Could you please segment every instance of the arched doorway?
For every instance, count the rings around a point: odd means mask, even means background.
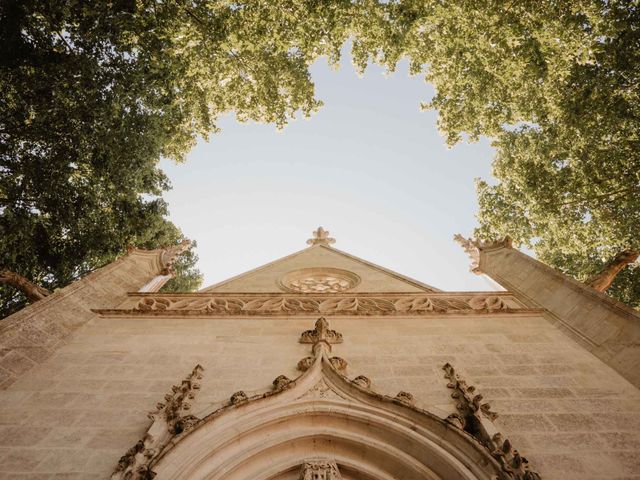
[[[313,462],[318,469],[310,479],[334,480],[341,478],[347,480],[466,480],[493,479],[499,476],[500,466],[479,443],[467,434],[436,416],[407,405],[400,401],[377,394],[362,386],[348,380],[337,371],[328,355],[328,346],[321,342],[315,345],[313,363],[303,375],[275,393],[254,399],[242,399],[237,403],[214,412],[193,429],[163,451],[151,466],[158,479],[203,480],[279,480],[304,478],[305,465]]]

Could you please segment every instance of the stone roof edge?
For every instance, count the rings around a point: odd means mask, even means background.
[[[163,269],[163,263],[160,258],[165,251],[164,249],[146,250],[134,248],[130,250],[125,254],[117,258],[113,261],[86,274],[64,287],[57,289],[48,296],[36,302],[27,305],[20,310],[5,318],[0,320],[0,335],[5,331],[11,328],[16,321],[21,321],[41,311],[62,300],[73,293],[86,287],[87,282],[98,279],[115,269],[130,256],[135,255],[155,257],[158,273]]]
[[[305,252],[310,249],[318,247],[320,245],[312,245],[314,246],[307,247],[293,253],[284,256],[269,262],[265,264],[247,271],[241,273],[217,283],[213,284],[194,293],[213,293],[212,290],[248,275],[261,271],[269,267],[282,261],[290,259],[295,257]]]
[[[409,283],[418,288],[422,288],[434,293],[443,292],[441,290],[412,278],[373,263],[333,247],[325,245],[320,245],[322,247],[364,264],[374,269],[378,270],[399,280]]]
[[[492,251],[503,249],[509,249],[519,255],[526,257],[534,267],[563,280],[572,289],[586,296],[603,302],[604,306],[612,310],[616,313],[629,317],[640,322],[640,312],[602,292],[600,292],[568,275],[557,270],[549,266],[537,259],[526,254],[518,249],[513,247],[510,242],[503,244],[491,244],[486,247],[479,247],[479,253],[488,253]],[[483,274],[490,275],[482,270],[483,258],[480,254],[478,269]]]

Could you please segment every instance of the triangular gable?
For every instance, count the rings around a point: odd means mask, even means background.
[[[336,249],[325,245],[315,245],[255,269],[201,290],[201,292],[209,292],[260,293],[281,293],[283,289],[280,282],[287,274],[306,269],[334,269],[346,271],[357,276],[358,282],[349,292],[365,293],[396,292],[439,292],[440,290]]]

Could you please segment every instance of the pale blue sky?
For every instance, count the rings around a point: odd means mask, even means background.
[[[240,124],[227,117],[221,123],[222,131],[207,143],[203,141],[189,154],[187,164],[177,165],[165,160],[161,165],[173,183],[173,190],[164,195],[170,206],[171,218],[188,237],[198,241],[199,266],[205,277],[204,287],[301,249],[316,227],[322,224],[337,240],[335,247],[444,290],[492,290],[487,281],[468,272],[469,261],[460,247],[451,240],[454,233],[470,234],[474,228],[477,203],[473,180],[477,177],[489,178],[493,152],[487,141],[447,148],[436,127],[436,111],[420,111],[419,104],[432,96],[434,90],[419,77],[409,77],[405,66],[386,78],[381,69],[372,66],[363,78],[358,77],[346,56],[339,71],[331,70],[323,60],[312,67],[318,97],[326,103],[311,119],[294,121],[280,132],[272,125]]]

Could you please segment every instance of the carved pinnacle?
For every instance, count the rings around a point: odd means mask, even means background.
[[[323,342],[327,344],[343,343],[342,334],[330,329],[327,321],[323,316],[316,321],[314,330],[308,330],[302,333],[300,340],[300,343],[305,343],[316,344],[320,342]]]

